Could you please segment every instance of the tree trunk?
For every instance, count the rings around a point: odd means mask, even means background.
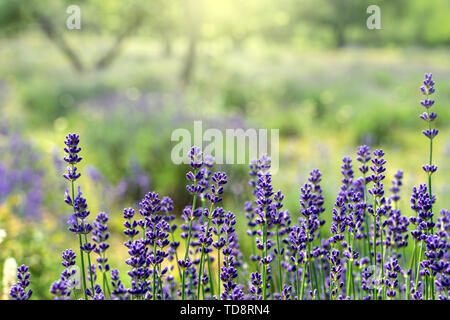
[[[185,2],[186,21],[187,25],[188,32],[188,37],[189,41],[187,50],[180,75],[180,83],[183,89],[184,88],[189,85],[192,79],[195,67],[195,63],[197,51],[198,31],[198,22],[194,15],[195,9],[192,0],[190,0]]]
[[[172,40],[170,36],[163,34],[162,42],[162,56],[165,58],[170,58],[172,55],[173,51]]]
[[[82,72],[84,69],[84,67],[81,60],[74,50],[70,46],[65,40],[63,36],[58,33],[56,29],[53,25],[50,19],[36,10],[33,10],[33,15],[38,23],[39,26],[50,41],[51,40],[62,53],[66,56],[73,67],[77,72]]]
[[[118,35],[113,44],[102,58],[100,58],[96,64],[95,68],[98,70],[103,69],[110,65],[120,52],[122,42],[136,30],[141,24],[143,20],[143,16],[144,15],[140,14],[132,20],[134,21],[128,25],[123,32]]]
[[[334,31],[335,43],[337,48],[341,48],[345,46],[346,42],[345,36],[345,32],[344,28],[335,26],[333,29]]]
[[[193,73],[195,65],[196,51],[197,46],[195,37],[190,37],[188,47],[188,49],[184,60],[182,72],[180,78],[182,87],[184,87],[188,86],[192,78]]]

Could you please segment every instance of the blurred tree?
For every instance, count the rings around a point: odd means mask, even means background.
[[[201,23],[201,17],[202,17],[200,9],[202,4],[202,0],[183,0],[184,8],[185,24],[187,35],[188,41],[187,48],[181,70],[180,77],[180,83],[182,88],[186,87],[190,83],[194,70],[195,62],[197,51],[197,44],[199,36],[199,30]]]
[[[66,13],[66,7],[61,6],[61,2],[47,0],[49,1],[33,2],[22,0],[13,1],[3,0],[0,3],[0,26],[3,33],[9,36],[15,34],[28,28],[32,28],[35,22],[43,32],[69,60],[75,70],[82,71],[83,67],[82,63],[78,55],[68,43],[54,24],[49,13],[59,10],[60,14],[55,16],[65,17]]]
[[[302,5],[297,10],[297,19],[322,27],[326,27],[333,34],[335,47],[343,47],[347,41],[347,32],[350,27],[357,25],[365,28],[367,15],[366,10],[368,6],[367,1],[361,0],[305,0]],[[372,4],[376,4],[377,1],[372,1]]]
[[[74,4],[72,0],[48,0],[34,1],[18,0],[14,1],[6,0],[0,0],[0,28],[4,35],[13,35],[28,29],[39,28],[68,59],[75,70],[80,72],[88,69],[80,58],[80,54],[67,39],[69,31],[65,23],[69,15],[66,12],[67,7]],[[163,5],[162,1],[152,1],[150,6],[146,0],[117,1],[79,0],[77,4],[81,9],[81,33],[91,32],[107,34],[113,37],[111,45],[93,64],[95,69],[101,69],[109,66],[118,55],[122,44],[126,39],[136,33],[146,17],[152,12],[156,15],[162,8],[155,8],[154,4]]]
[[[111,45],[98,60],[94,65],[97,70],[105,68],[109,66],[119,54],[123,43],[128,37],[135,35],[138,30],[141,26],[148,13],[148,8],[143,0],[136,0],[123,2],[119,1],[104,1],[94,0],[93,2],[95,6],[95,14],[104,18],[101,25],[97,27],[101,32],[112,34],[114,35]]]
[[[164,57],[171,57],[173,50],[173,42],[180,35],[182,27],[182,11],[181,0],[176,0],[168,1],[158,0],[152,2],[152,9],[149,10],[149,17],[145,22],[145,30],[148,27],[150,34],[159,38],[162,45],[162,53]]]

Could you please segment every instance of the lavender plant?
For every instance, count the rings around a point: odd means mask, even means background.
[[[299,214],[296,221],[291,221],[291,214],[283,208],[284,194],[273,189],[270,158],[266,155],[250,162],[250,185],[254,199],[245,203],[244,209],[248,227],[246,241],[252,253],[248,258],[240,252],[237,224],[244,214],[230,212],[223,203],[224,189],[229,180],[225,172],[214,172],[214,160],[197,147],[192,147],[189,154],[191,168],[186,175],[188,182],[187,189],[192,201],[181,210],[182,225],[178,225],[173,200],[152,190],[139,202],[139,211],[129,207],[123,210],[125,245],[128,255],[125,262],[130,282],[121,282],[118,269],[110,269],[109,216],[101,211],[91,225],[87,202],[77,182],[81,175],[78,166],[81,160],[78,134],[69,134],[65,141],[65,161],[69,166],[64,176],[70,183],[63,200],[74,210],[69,220],[69,230],[77,235],[80,249],[78,256],[72,248],[62,252],[62,271],[59,279],[51,285],[50,292],[55,299],[79,298],[76,288],[81,285],[84,299],[98,300],[102,299],[123,300],[215,299],[230,300],[253,299],[257,300],[276,299],[290,300],[319,299],[341,300],[348,299],[448,299],[450,287],[450,212],[442,209],[439,216],[435,213],[436,196],[432,192],[431,176],[438,169],[432,162],[433,140],[439,132],[430,125],[437,115],[429,110],[435,102],[428,97],[435,91],[431,74],[426,74],[421,91],[427,97],[420,103],[428,110],[420,116],[430,127],[423,134],[430,140],[429,161],[422,169],[428,174],[428,183],[413,188],[410,203],[412,216],[408,219],[401,202],[403,171],[397,171],[389,189],[385,186],[386,162],[384,150],[376,149],[372,154],[368,146],[360,146],[356,153],[360,173],[355,172],[351,157],[344,157],[341,165],[342,181],[331,212],[330,237],[323,232],[325,205],[321,187],[322,175],[318,169],[312,170],[307,182],[300,188]],[[31,297],[29,268],[23,265],[18,270],[17,283],[12,287],[10,295],[13,299],[24,300]],[[81,267],[81,284],[76,279],[78,261]],[[94,253],[97,259],[92,263]]]

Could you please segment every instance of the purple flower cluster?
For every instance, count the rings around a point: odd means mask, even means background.
[[[3,119],[0,134],[0,202],[4,203],[12,197],[20,196],[18,201],[14,201],[13,210],[14,214],[18,214],[22,217],[30,219],[37,220],[42,217],[42,212],[45,192],[44,175],[41,166],[41,154],[23,137],[21,132],[12,129],[10,125]]]
[[[157,192],[147,192],[139,205],[139,212],[132,208],[123,209],[125,243],[128,254],[126,261],[129,284],[121,282],[118,269],[111,269],[108,258],[110,233],[108,228],[109,216],[101,211],[91,225],[87,202],[76,183],[81,175],[78,167],[81,160],[78,134],[69,134],[65,141],[65,161],[69,166],[64,176],[70,183],[63,200],[74,210],[69,222],[69,230],[78,236],[80,250],[78,257],[72,249],[65,250],[62,255],[64,269],[59,279],[52,284],[50,292],[56,300],[76,298],[80,287],[85,299],[99,300],[106,299],[122,300],[217,299],[227,300],[306,299],[346,300],[351,299],[448,299],[450,287],[450,212],[442,209],[438,216],[434,207],[437,197],[432,194],[431,175],[437,168],[431,163],[432,142],[438,131],[430,127],[437,115],[429,110],[435,104],[429,97],[435,90],[431,74],[427,74],[421,91],[427,98],[420,103],[428,110],[421,116],[430,126],[424,133],[430,140],[430,162],[423,168],[428,174],[428,183],[413,188],[409,204],[414,214],[408,219],[402,211],[403,172],[399,170],[394,175],[391,188],[387,189],[384,184],[387,173],[385,153],[380,148],[373,151],[366,145],[358,147],[356,156],[359,166],[356,171],[352,157],[343,157],[341,167],[342,181],[331,212],[329,238],[323,235],[325,200],[321,186],[323,174],[317,169],[312,170],[307,180],[300,188],[299,207],[295,221],[284,207],[285,195],[274,189],[270,158],[266,155],[249,163],[250,187],[254,200],[244,203],[248,237],[244,247],[252,253],[247,258],[242,255],[238,238],[238,221],[240,216],[225,209],[224,195],[228,180],[226,173],[213,170],[214,160],[195,146],[189,152],[190,168],[186,176],[188,183],[186,187],[192,201],[181,210],[182,223],[178,228],[172,198],[160,196]],[[17,282],[11,289],[10,296],[20,301],[31,297],[29,268],[23,265],[18,270]],[[96,255],[95,264],[91,263],[91,253]],[[82,268],[77,268],[77,258]],[[409,243],[414,246],[411,253]]]
[[[59,280],[55,281],[52,285],[49,292],[53,295],[55,300],[66,300],[70,299],[71,293],[73,289],[78,287],[80,284],[77,279],[77,270],[74,266],[76,265],[76,254],[70,248],[62,252],[62,264],[65,268],[61,274]]]
[[[18,267],[17,272],[18,270],[17,277],[17,283],[14,284],[11,288],[10,292],[10,296],[15,300],[28,300],[31,296],[33,292],[31,289],[27,289],[30,284],[30,278],[29,267],[24,265],[22,265]]]

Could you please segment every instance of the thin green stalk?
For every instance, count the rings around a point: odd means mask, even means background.
[[[415,277],[415,291],[419,290],[418,289],[418,282],[420,270],[420,266],[419,266],[422,255],[423,249],[423,243],[419,243],[420,248],[419,253],[418,259],[417,259],[416,263],[417,267]]]
[[[200,292],[202,285],[202,272],[204,267],[203,264],[204,251],[202,250],[204,249],[202,245],[201,251],[202,249],[201,256],[199,270],[199,276],[197,286],[197,299],[200,300]]]
[[[279,278],[279,285],[280,283],[279,289],[281,293],[283,289],[282,278],[281,260],[280,242],[279,237],[279,226],[277,226],[277,231],[276,229],[277,237],[277,245],[278,255],[277,253],[278,260]]]
[[[82,243],[82,238],[79,234],[80,250],[81,260],[82,264],[83,274],[83,282],[85,289],[87,288],[86,281],[84,261],[83,252],[81,249]],[[93,282],[92,271],[90,259],[90,255],[91,254],[87,253],[88,261],[88,265],[90,276],[90,280],[91,284],[92,294],[95,292]],[[73,205],[74,213],[76,213],[75,204],[75,190],[74,182],[72,179],[71,184],[71,188]],[[88,241],[87,240],[87,235],[85,234],[84,233],[85,245]],[[83,229],[84,229],[84,223],[82,219],[81,220],[80,218]],[[74,164],[71,164],[72,172],[74,169]],[[87,294],[85,291],[85,298],[87,301]]]
[[[159,289],[161,293],[161,300],[164,300],[164,294],[162,285],[162,281],[161,277],[162,276],[158,277],[158,281]],[[158,264],[158,273],[161,274],[161,264]]]
[[[301,287],[300,296],[300,300],[303,300],[304,294],[304,290],[306,278],[306,268],[307,264],[306,260],[303,264],[302,274]]]
[[[175,253],[176,263],[179,275],[180,280],[181,280],[182,276],[180,267],[178,263],[179,258],[178,257],[178,250],[176,249],[174,249]],[[173,244],[175,241],[174,231],[171,229],[173,228],[169,228],[169,231],[171,235],[172,241]],[[166,216],[168,215],[166,212]]]
[[[373,220],[374,222],[373,227],[374,225],[373,238],[374,256],[375,270],[376,272],[377,266],[377,249],[376,236],[377,232],[376,209],[376,200],[375,198],[374,207],[374,211]],[[378,298],[378,291],[376,287],[374,289],[373,295],[374,293],[374,300],[377,300]]]
[[[308,243],[307,248],[308,246],[307,258],[308,268],[310,277],[311,291],[313,292],[317,289],[318,292],[316,276],[314,270],[314,266],[312,266],[311,261],[312,263],[312,258],[310,253],[311,251],[311,244],[308,240]],[[314,281],[312,279],[313,277]]]
[[[320,258],[320,276],[322,281],[322,285],[324,294],[324,298],[326,299],[326,292],[325,275],[325,271],[324,267],[323,260],[324,259]]]
[[[182,276],[181,269],[178,263],[176,263],[179,274],[179,277],[181,280]],[[170,234],[171,232],[172,242],[175,242],[174,232],[171,229]],[[178,262],[179,258],[178,259],[178,254],[176,248],[174,251],[175,251],[176,262]]]
[[[433,276],[431,276],[431,294],[432,300],[435,300],[435,277]]]
[[[347,284],[346,288],[347,292],[346,295],[349,296],[350,296],[352,291],[353,277],[353,269],[352,271],[353,265],[353,252],[354,248],[353,248],[355,236],[353,235],[351,236],[353,236],[350,241],[350,246],[352,250],[350,253],[351,254],[351,258],[352,259],[348,260],[348,273]]]
[[[381,265],[382,277],[381,281],[382,289],[382,293],[383,299],[386,299],[385,293],[386,289],[385,287],[384,268],[384,249],[383,238],[383,234],[382,217],[380,217],[380,232],[381,250]]]
[[[367,211],[367,209],[365,206],[364,210],[364,214],[366,229],[367,249],[369,257],[370,263],[372,266],[373,264],[373,260],[371,254],[370,238],[369,221],[369,215]],[[367,193],[366,186],[366,175],[364,172],[363,176],[364,180],[364,191],[363,195],[364,199],[364,202],[367,203],[366,194]]]
[[[411,257],[410,263],[411,275],[412,277],[412,272],[413,266],[415,263],[415,259],[417,248],[417,241],[414,241],[414,248]],[[410,298],[410,287],[411,281],[410,276],[407,275],[406,278],[406,290],[407,300],[411,299]]]
[[[317,291],[317,296],[320,301],[321,297],[321,292],[319,283],[317,279],[316,270],[313,259],[311,259],[310,264],[310,272],[312,271],[314,282],[315,283],[314,285]],[[311,263],[312,261],[312,265],[311,267]]]
[[[82,272],[82,278],[83,282],[85,299],[87,300],[88,299],[87,294],[85,289],[87,288],[86,281],[85,270],[84,259],[84,255],[82,250],[80,249],[81,264]],[[82,243],[82,238],[80,233],[79,236],[79,245],[81,249]]]
[[[295,277],[296,291],[296,295],[298,300],[300,300],[299,297],[300,288],[299,273],[299,266],[297,260],[295,263]]]
[[[251,240],[252,244],[252,255],[255,256],[256,254],[256,242],[254,238],[256,237],[252,236],[251,235],[252,241]],[[260,272],[259,265],[257,261],[254,261],[255,266],[255,270],[256,272]]]
[[[90,257],[90,253],[87,253],[88,261],[88,265],[90,277],[91,289],[92,289],[92,293],[93,295],[95,291],[94,288],[94,278],[93,278],[91,262]],[[85,233],[85,243],[87,243],[87,237]]]
[[[206,257],[207,258],[208,266],[208,274],[209,278],[210,286],[211,297],[214,297],[215,290],[214,287],[214,283],[212,275],[212,271],[210,258],[208,253]]]
[[[184,261],[187,261],[189,251],[189,247],[191,235],[192,224],[192,220],[190,220],[189,223],[188,237],[186,243],[186,251],[184,259]],[[182,298],[184,301],[185,297],[185,274],[186,270],[183,270],[182,279]]]
[[[431,202],[430,205],[431,206],[430,210],[432,213],[432,180],[431,175],[432,174],[428,173],[428,181],[429,197]],[[432,165],[433,153],[433,138],[430,138],[429,151],[429,163],[430,167]],[[428,129],[431,130],[431,125],[429,109],[427,109],[428,119]],[[434,228],[432,228],[431,233],[434,234]],[[426,94],[428,100],[429,95],[428,91]],[[433,217],[431,217],[431,222],[433,222]]]
[[[334,278],[332,276],[332,270],[331,272],[332,266],[330,261],[329,272],[329,280],[330,278],[329,287],[329,294],[330,300],[334,300],[334,294],[333,296],[332,292],[334,288]],[[330,252],[332,251],[334,246],[332,242],[331,245]]]
[[[199,300],[200,298],[200,290],[202,286],[203,263],[204,255],[204,247],[202,243],[201,250],[201,254],[200,265],[199,274],[197,292],[197,296]],[[207,235],[209,232],[210,225],[211,221],[211,217],[212,211],[214,207],[214,202],[212,202],[208,214],[208,218],[207,216],[208,221],[207,226],[205,231],[205,235]]]
[[[157,264],[154,264],[153,271],[153,281],[152,286],[153,284],[153,290],[152,292],[153,296],[153,300],[156,300],[156,270]],[[154,259],[156,258],[156,254],[157,250],[156,240],[154,240],[153,247],[153,255]],[[153,229],[153,233],[155,233],[156,228],[156,224],[154,224]]]
[[[83,293],[84,291],[85,300],[88,300],[88,297],[86,291],[87,286],[86,281],[85,269],[84,258],[84,254],[81,248],[83,244],[82,243],[82,238],[81,234],[78,234],[79,238],[80,254],[81,265],[82,273],[83,284],[84,288]],[[75,199],[74,182],[72,179],[71,184],[71,190],[73,207],[74,213],[76,213],[75,204]],[[74,170],[74,166],[72,163],[71,168],[72,166],[72,171]],[[78,222],[78,218],[76,218],[77,220],[77,224]]]
[[[103,287],[103,291],[105,294],[105,296],[107,292],[109,296],[110,299],[111,297],[111,293],[107,278],[107,275],[105,269],[105,261],[104,263],[105,257],[105,253],[101,251],[100,255],[102,262],[101,264],[102,268]]]
[[[220,277],[221,271],[220,265],[221,255],[220,249],[218,249],[218,258],[217,265],[218,267],[217,271],[218,289],[218,299],[220,299],[221,295],[221,281]],[[218,234],[218,239],[220,240],[221,233]]]
[[[264,264],[263,267],[263,300],[266,300],[267,298],[266,294],[267,290],[267,264]],[[264,253],[264,259],[268,258],[267,257],[267,223],[268,222],[264,221],[263,229],[263,233]]]
[[[186,246],[184,260],[187,260],[189,252],[189,248],[191,239],[192,226],[192,222],[193,223],[192,218],[189,222],[188,239],[187,237]]]
[[[301,300],[303,300],[305,284],[306,274],[307,266],[308,264],[308,268],[310,271],[310,279],[312,275],[311,273],[310,258],[310,243],[308,238],[308,242],[306,250],[307,250],[306,255],[306,259],[303,265],[302,276],[301,293],[300,291]],[[307,228],[307,231],[306,233],[308,236],[309,232],[309,228]]]
[[[191,239],[192,225],[193,221],[194,220],[190,219],[189,224],[188,237],[186,241],[186,247],[185,252],[184,261],[187,261],[189,253],[189,248]],[[185,270],[182,276],[183,280],[182,287],[182,298],[184,301],[185,295]],[[194,195],[193,198],[192,209],[191,207],[192,213],[193,213],[195,209],[196,201],[196,195]],[[195,172],[194,175],[196,174]]]
[[[182,300],[185,300],[185,275],[186,271],[183,267],[182,270],[183,271],[182,274]]]

